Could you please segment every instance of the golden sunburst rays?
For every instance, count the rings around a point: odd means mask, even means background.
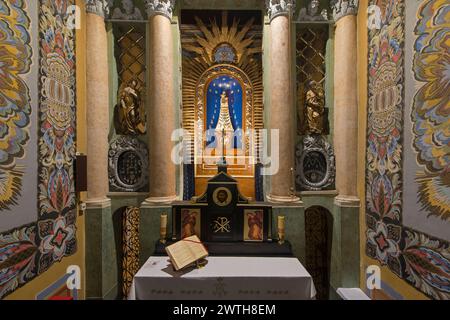
[[[234,18],[231,27],[228,26],[228,14],[225,10],[222,14],[222,24],[220,28],[215,19],[211,21],[211,29],[208,28],[200,18],[196,17],[195,18],[198,27],[203,34],[203,36],[196,35],[196,43],[190,44],[186,44],[184,47],[185,50],[198,54],[208,65],[212,65],[214,62],[214,51],[222,44],[228,44],[234,49],[237,57],[236,61],[236,65],[240,67],[247,62],[247,60],[257,53],[261,52],[261,48],[256,47],[252,47],[254,41],[253,36],[247,36],[254,23],[254,18],[253,18],[246,22],[244,26],[239,30],[239,20]]]
[[[227,11],[222,11],[222,22],[220,28],[215,19],[211,20],[211,26],[209,29],[202,20],[195,16],[195,18],[199,32],[191,36],[189,40],[184,42],[182,46],[184,50],[191,54],[183,56],[182,67],[183,78],[182,83],[183,107],[183,128],[189,131],[194,137],[197,97],[199,82],[207,71],[211,68],[219,65],[223,65],[225,69],[228,65],[236,68],[245,74],[251,82],[251,88],[253,99],[253,129],[259,130],[263,128],[263,85],[262,68],[260,60],[256,59],[254,55],[261,54],[262,50],[262,46],[256,46],[255,36],[250,32],[254,26],[254,18],[249,19],[244,25],[240,26],[240,21],[234,17],[231,27],[228,24],[228,15]],[[220,46],[225,44],[232,48],[236,56],[235,61],[231,63],[216,63],[214,57],[215,52]],[[258,160],[261,147],[258,133],[255,140]],[[192,153],[194,149],[192,145]]]

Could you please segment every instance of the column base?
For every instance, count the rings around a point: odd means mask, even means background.
[[[358,197],[354,196],[339,195],[337,196],[336,196],[334,200],[334,204],[340,207],[360,207],[360,200]]]
[[[280,196],[268,194],[266,196],[268,201],[272,203],[284,203],[301,204],[304,202],[302,202],[300,197],[294,195],[290,196]]]
[[[98,198],[88,199],[85,201],[87,209],[101,209],[109,207],[111,207],[111,199],[106,197],[102,198]]]
[[[178,197],[175,194],[174,196],[162,197],[150,197],[145,200],[142,204],[141,207],[152,207],[157,206],[170,204],[175,201],[176,201]]]

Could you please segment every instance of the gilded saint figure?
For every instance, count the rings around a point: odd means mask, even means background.
[[[323,134],[324,130],[324,123],[325,101],[325,95],[323,87],[315,81],[310,81],[308,85],[305,100],[305,127],[306,125],[305,134]]]
[[[117,114],[116,129],[119,134],[126,135],[136,135],[145,134],[146,130],[145,125],[145,117],[143,109],[141,95],[137,87],[137,80],[133,80],[121,90],[119,96],[119,102],[117,108],[116,106]]]

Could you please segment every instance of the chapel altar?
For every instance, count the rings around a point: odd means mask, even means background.
[[[88,192],[86,222],[86,249],[88,296],[103,296],[119,290],[127,297],[133,277],[151,256],[164,257],[166,246],[195,233],[206,245],[211,257],[295,257],[308,271],[314,280],[319,298],[326,298],[341,286],[354,287],[358,282],[358,214],[359,200],[356,196],[354,168],[356,164],[351,156],[356,144],[356,134],[348,122],[355,120],[355,113],[342,102],[342,97],[354,97],[349,90],[334,91],[334,82],[349,83],[348,73],[334,71],[338,66],[332,63],[336,57],[346,57],[353,49],[344,47],[346,30],[352,30],[348,24],[335,24],[333,6],[326,1],[298,1],[295,11],[291,1],[248,1],[228,0],[218,6],[209,1],[129,0],[112,2],[108,12],[90,6],[87,15],[87,56],[98,58],[87,66],[87,80],[97,84],[88,88],[86,105],[89,116],[87,154],[87,186]],[[95,279],[105,268],[111,268],[117,279]],[[108,253],[98,257],[98,248]]]
[[[196,234],[203,243],[211,256],[279,256],[293,256],[290,243],[284,239],[284,217],[277,222],[283,224],[278,231],[277,237],[273,240],[272,211],[271,203],[259,202],[252,202],[240,193],[238,182],[227,173],[227,167],[226,163],[218,166],[219,173],[208,181],[206,192],[199,197],[193,197],[190,201],[172,202],[172,234],[169,241],[158,240],[155,247],[155,255],[166,255],[165,246]]]

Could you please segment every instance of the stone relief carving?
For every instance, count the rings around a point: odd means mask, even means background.
[[[108,16],[109,12],[109,5],[107,0],[86,0],[86,12],[96,14],[104,18]]]
[[[295,0],[265,0],[266,2],[266,6],[270,20],[271,20],[277,16],[282,15],[287,15],[291,10],[294,11],[295,9]]]
[[[358,10],[358,4],[359,0],[332,0],[330,3],[331,9],[332,7],[333,19],[336,21],[343,17],[347,15],[356,15]]]
[[[323,136],[317,135],[309,135],[304,137],[302,141],[297,145],[296,152],[296,190],[307,190],[316,191],[325,189],[333,186],[335,179],[335,158],[333,149]]]
[[[170,19],[172,19],[173,10],[176,0],[145,0],[145,4],[148,17],[159,14],[165,16]]]
[[[328,19],[328,11],[325,9],[319,12],[320,8],[320,1],[318,0],[311,0],[308,5],[307,8],[303,8],[300,10],[299,15],[297,19],[297,21],[327,21]]]
[[[122,0],[120,3],[120,7],[116,7],[113,11],[111,17],[113,19],[134,20],[144,20],[143,16],[140,9],[135,6],[133,0]],[[110,7],[113,7],[112,2],[114,2],[110,0]]]
[[[108,159],[109,182],[111,191],[122,192],[135,192],[144,191],[148,185],[148,151],[146,145],[142,142],[135,138],[126,136],[120,136],[111,142],[109,150]]]

